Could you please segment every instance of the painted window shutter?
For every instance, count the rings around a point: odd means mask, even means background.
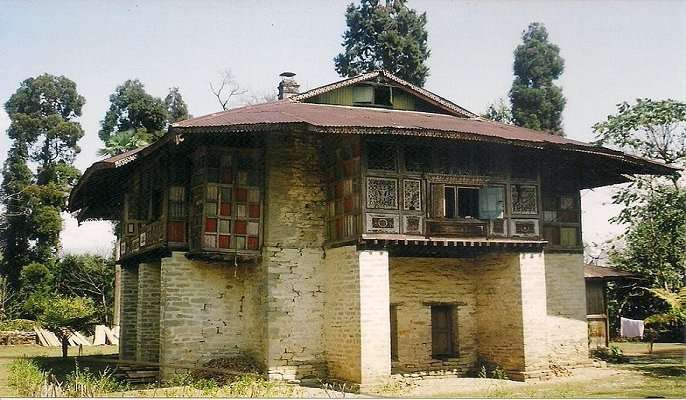
[[[445,186],[442,184],[431,184],[431,199],[432,203],[431,216],[435,218],[443,218],[445,215],[444,200],[445,202]]]
[[[490,219],[503,218],[505,200],[504,202],[505,193],[503,187],[484,187],[480,189],[479,202],[479,217],[482,219]]]

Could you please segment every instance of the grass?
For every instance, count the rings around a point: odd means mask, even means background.
[[[431,380],[419,387],[391,386],[386,389],[393,389],[392,397],[407,395],[424,397],[525,398],[569,398],[573,397],[596,398],[686,397],[686,344],[655,344],[653,354],[648,354],[648,345],[644,343],[613,343],[620,347],[627,357],[627,361],[619,364],[608,364],[608,368],[576,370],[573,377],[554,379],[550,381],[523,383],[499,380],[480,380],[479,391],[464,380]],[[15,360],[28,359],[42,371],[49,371],[63,383],[75,371],[76,361],[81,369],[87,368],[95,376],[107,367],[107,359],[115,354],[116,346],[102,346],[84,347],[84,355],[77,357],[74,349],[70,349],[72,355],[65,360],[60,357],[60,349],[28,345],[24,346],[0,346],[0,396],[10,396],[19,394],[9,384],[9,368]],[[220,386],[213,382],[193,380],[187,382],[181,379],[172,387],[152,386],[148,389],[110,393],[111,396],[142,397],[199,397],[276,396],[281,397],[302,396],[301,388],[289,385],[266,381],[260,377],[246,376],[228,385]],[[30,378],[32,368],[24,362],[14,364],[13,368],[21,368]]]
[[[18,345],[16,346],[0,346],[0,397],[16,395],[16,391],[9,385],[10,367],[14,361],[24,358],[29,359],[39,368],[45,371],[50,370],[56,378],[62,382],[66,380],[67,376],[75,370],[76,361],[81,368],[87,368],[96,373],[103,371],[107,368],[107,363],[102,360],[116,356],[117,352],[117,346],[83,346],[83,356],[78,356],[78,351],[75,347],[69,349],[70,356],[65,359],[61,358],[61,348],[53,347],[44,347],[36,345]]]

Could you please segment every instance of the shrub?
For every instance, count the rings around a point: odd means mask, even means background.
[[[597,349],[592,352],[592,357],[596,358],[610,362],[616,363],[620,363],[626,361],[626,357],[624,355],[622,351],[619,347],[615,345],[611,345],[610,348],[601,348]]]
[[[0,331],[33,331],[33,327],[38,324],[34,321],[23,319],[13,319],[11,320],[0,321]]]
[[[493,363],[487,361],[483,359],[479,359],[477,365],[477,376],[480,378],[484,378],[501,379],[505,380],[509,379],[504,369],[500,365]]]
[[[34,362],[27,359],[18,359],[11,363],[9,367],[8,386],[14,388],[18,396],[23,397],[36,397],[40,396],[44,388],[47,384],[47,374],[38,367]]]

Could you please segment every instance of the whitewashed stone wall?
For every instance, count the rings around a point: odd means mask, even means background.
[[[203,262],[187,259],[182,252],[173,252],[171,258],[163,258],[161,262],[160,331],[160,360],[162,376],[166,378],[179,371],[174,366],[191,366],[200,365],[214,358],[228,357],[240,354],[251,354],[260,359],[262,352],[262,335],[264,319],[262,281],[258,279],[259,267],[246,265],[235,267],[229,263]]]
[[[324,273],[323,262],[324,254],[326,202],[320,157],[320,138],[305,134],[272,134],[267,141],[265,163],[266,173],[265,224],[263,258],[262,262],[265,272],[267,305],[265,319],[265,357],[269,375],[273,379],[290,380],[325,376],[326,372],[324,341]]]
[[[398,361],[393,362],[394,372],[434,371],[441,370],[461,375],[474,366],[478,354],[476,306],[476,280],[472,261],[467,259],[427,258],[390,258],[390,302],[397,307],[398,341]],[[456,347],[456,356],[450,359],[440,360],[432,359],[431,304],[454,305],[454,343]]]
[[[389,286],[389,268],[387,251],[357,251],[354,245],[326,250],[326,257],[326,297],[325,338],[328,373],[330,378],[357,383],[362,387],[375,384],[381,379],[390,375],[391,369],[390,351]]]
[[[563,366],[583,364],[589,363],[588,352],[588,330],[586,316],[585,281],[583,275],[583,254],[555,253],[545,254],[548,320],[547,325],[548,335],[549,357],[552,363]]]

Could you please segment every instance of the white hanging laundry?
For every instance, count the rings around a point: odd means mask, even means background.
[[[636,320],[620,317],[620,336],[628,338],[638,337],[643,338],[644,332],[644,322],[641,320]]]

